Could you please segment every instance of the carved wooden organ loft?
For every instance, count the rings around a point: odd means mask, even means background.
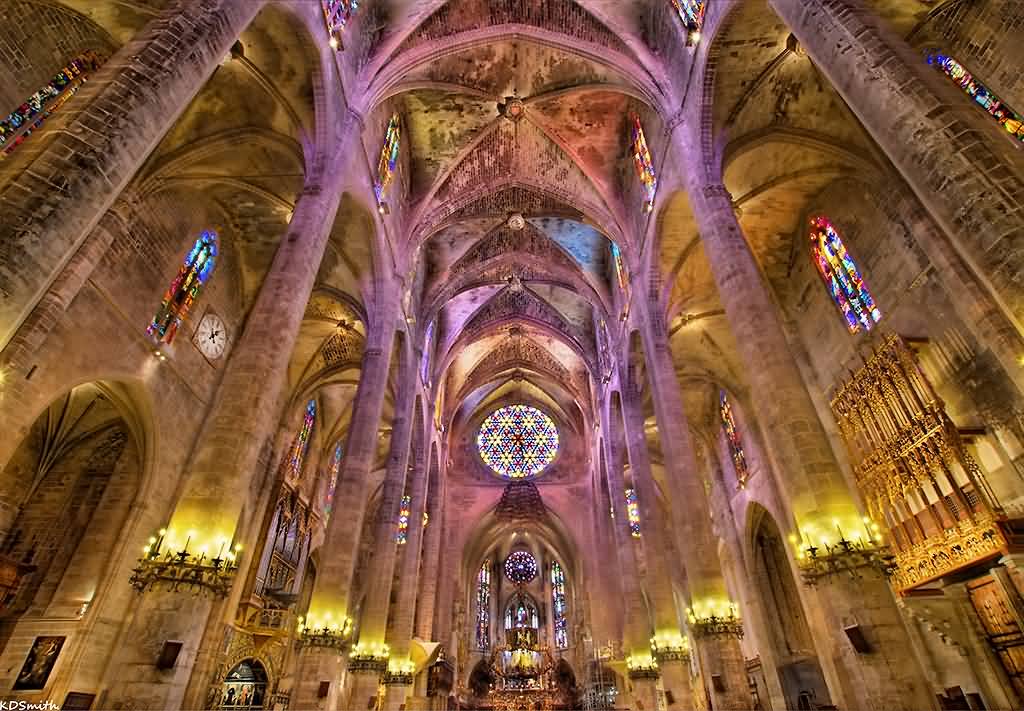
[[[968,451],[963,436],[947,414],[945,406],[925,376],[914,351],[905,339],[890,333],[861,368],[837,388],[830,403],[847,448],[857,484],[872,520],[886,528],[896,567],[891,580],[901,594],[930,581],[962,571],[998,557],[1024,544],[1024,522],[1009,520],[989,486],[980,467]]]

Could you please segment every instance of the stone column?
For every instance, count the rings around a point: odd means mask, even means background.
[[[399,674],[389,676],[384,682],[389,686],[385,704],[387,711],[397,711],[405,701],[412,688],[412,665],[409,656],[413,636],[420,567],[420,556],[424,533],[422,517],[425,505],[427,478],[423,441],[423,421],[419,419],[412,425],[416,430],[413,440],[414,463],[409,491],[410,501],[410,519],[406,545],[400,547],[396,561],[399,566],[398,584],[399,588],[394,617],[387,640],[391,653],[390,668],[401,673],[410,672],[407,680]]]
[[[1,262],[13,268],[0,271],[0,350],[5,346],[66,265],[73,272],[60,279],[60,289],[40,305],[45,308],[32,327],[49,331],[105,250],[84,246],[90,232],[230,50],[233,43],[264,5],[264,0],[179,0],[172,2],[135,37],[102,66],[60,112],[38,132],[0,170],[0,243],[3,247]],[[13,359],[20,367],[26,354],[20,347]]]
[[[773,456],[773,471],[802,537],[815,546],[837,539],[836,524],[848,532],[863,530],[860,512],[846,484],[784,336],[782,324],[773,299],[738,224],[728,192],[721,184],[690,173],[688,191],[706,254],[751,387],[753,403]],[[923,709],[934,703],[887,583],[869,571],[855,585],[833,579],[823,581],[812,591],[804,590],[808,609],[819,625],[812,624],[824,673],[837,705],[854,708]],[[859,656],[852,648],[842,629],[858,620],[876,652]],[[686,150],[685,140],[678,143],[690,161],[696,153]],[[868,619],[873,627],[863,628]]]
[[[345,504],[345,511],[336,511],[330,520],[322,549],[332,553],[321,561],[305,624],[314,629],[329,625],[338,625],[347,619],[354,572],[367,504],[367,481],[374,462],[399,309],[395,285],[382,284],[377,293],[382,299],[371,325],[362,361],[360,377],[335,493],[336,507]],[[317,695],[321,680],[331,682],[325,708],[338,709],[340,698],[339,682],[342,668],[338,651],[333,648],[304,645],[296,663],[296,682],[291,703],[297,708],[317,708],[325,704]],[[353,675],[354,685],[362,674],[357,673]]]
[[[374,523],[372,565],[366,573],[369,577],[366,587],[366,602],[361,614],[359,644],[381,645],[385,641],[395,565],[398,553],[397,528],[402,498],[406,491],[411,445],[414,428],[419,426],[414,417],[416,368],[410,353],[402,353],[398,374],[397,392],[387,467],[382,487],[381,500]]]
[[[687,586],[690,599],[690,642],[706,684],[715,676],[720,678],[719,690],[709,687],[715,708],[740,709],[749,707],[750,701],[742,653],[739,646],[740,625],[735,608],[727,596],[717,552],[717,541],[712,532],[706,497],[696,465],[688,424],[682,409],[679,387],[668,353],[663,351],[669,365],[667,371],[663,360],[650,357],[652,394],[656,402],[674,394],[677,406],[670,414],[656,410],[671,498],[668,507],[671,512],[671,521],[661,520],[646,444],[638,392],[626,399],[627,442],[631,442],[630,457],[646,526],[641,536],[647,539],[649,578],[657,578],[665,588],[668,578],[661,572],[673,563],[664,556],[665,544],[650,534],[664,530],[669,538],[676,530],[685,544],[680,546],[687,575]],[[671,606],[656,615],[655,639],[661,647],[681,637],[674,599],[669,588],[666,595],[654,597],[658,605]],[[705,623],[709,619],[730,617],[728,625],[721,627]],[[660,422],[672,423],[662,430]],[[644,498],[651,503],[643,507]]]
[[[617,423],[609,421],[605,410],[602,414],[606,455],[608,484],[612,501],[611,505],[614,516],[613,535],[623,590],[625,650],[630,655],[644,655],[650,653],[650,628],[649,617],[640,587],[640,575],[634,546],[635,542],[630,530],[624,495],[623,463],[624,455],[618,442]]]
[[[310,179],[297,203],[293,217],[231,355],[205,423],[205,433],[192,457],[181,494],[164,536],[165,550],[181,550],[188,542],[188,551],[195,554],[205,549],[207,561],[224,545],[228,550],[237,542],[237,529],[245,530],[245,507],[253,478],[259,475],[259,456],[267,432],[275,432],[289,361],[341,197],[346,152],[338,147],[323,174],[324,183]],[[104,703],[110,707],[174,708],[180,705],[209,613],[219,614],[225,603],[189,594],[151,590],[144,595],[123,638],[120,657],[111,667],[110,690]],[[155,663],[164,639],[185,641],[176,665],[170,672],[156,670]],[[235,604],[254,553],[242,548],[242,562],[228,606]]]
[[[647,447],[639,392],[628,387],[622,398],[622,410],[626,450],[637,495],[642,527],[640,539],[646,564],[645,588],[651,609],[651,616],[656,635],[663,632],[678,633],[679,623],[670,577],[663,573],[671,563],[666,554],[666,546],[663,540],[666,530],[658,501],[657,487],[653,478]]]
[[[423,534],[423,545],[422,560],[418,585],[416,636],[425,641],[433,641],[437,638],[434,626],[434,620],[438,594],[438,582],[444,510],[443,492],[436,453],[429,460],[430,473],[426,507],[428,518],[428,525]]]
[[[923,57],[887,28],[865,3],[848,0],[770,0],[770,5],[786,23],[814,61],[956,245],[962,256],[987,280],[1019,329],[1024,321],[1024,300],[1016,276],[1023,266],[1016,246],[1024,236],[1024,219],[1019,208],[1024,201],[1024,160],[1000,127],[955,84],[925,62]]]

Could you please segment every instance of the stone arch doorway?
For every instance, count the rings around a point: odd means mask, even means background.
[[[831,700],[817,656],[811,630],[799,594],[798,584],[791,569],[780,530],[769,512],[756,505],[751,512],[751,543],[755,586],[764,607],[770,643],[776,656],[779,679],[788,708],[809,710],[830,706]]]
[[[268,679],[265,667],[259,660],[248,658],[237,663],[226,676],[223,682],[219,707],[225,709],[233,709],[237,711],[250,711],[264,708],[267,699]]]

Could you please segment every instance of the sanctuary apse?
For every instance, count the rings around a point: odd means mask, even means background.
[[[634,711],[1017,709],[1024,707],[1024,223],[1024,1],[1003,0],[0,0],[0,699],[71,709]]]

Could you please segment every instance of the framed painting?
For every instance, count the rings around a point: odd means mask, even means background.
[[[62,636],[42,636],[36,637],[12,689],[18,691],[40,690],[44,689],[65,641],[66,637]]]

